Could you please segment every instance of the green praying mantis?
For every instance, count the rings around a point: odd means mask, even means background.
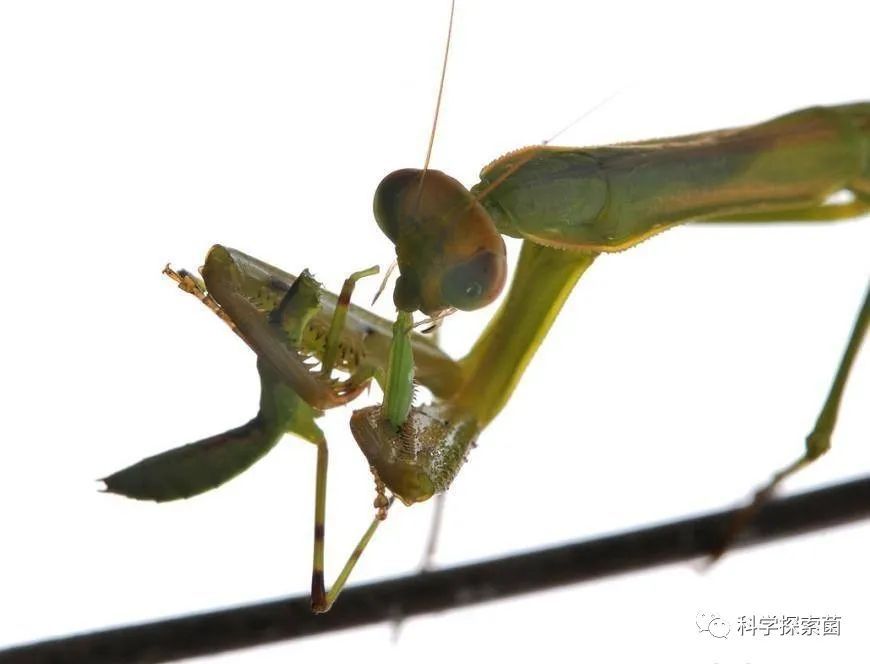
[[[144,460],[105,479],[107,490],[135,498],[162,501],[189,497],[223,484],[265,455],[285,433],[294,433],[317,446],[312,602],[315,611],[329,610],[395,497],[410,505],[447,490],[479,436],[504,406],[575,284],[600,254],[623,251],[664,230],[682,223],[822,222],[857,217],[870,210],[870,102],[798,111],[752,126],[667,139],[589,148],[561,148],[539,145],[512,152],[483,168],[479,182],[468,189],[449,176],[427,167],[388,174],[375,193],[374,212],[379,227],[395,246],[399,276],[392,296],[398,312],[395,322],[383,319],[350,302],[356,281],[375,273],[374,268],[351,274],[339,296],[325,290],[305,271],[297,277],[236,250],[215,245],[207,256],[200,276],[167,268],[166,274],[211,309],[256,353],[261,386],[260,410],[254,419],[241,427]],[[349,425],[376,478],[375,517],[328,592],[323,577],[328,448],[316,420],[325,410],[353,402],[374,380],[384,389],[383,405],[355,411]],[[507,282],[508,268],[502,235],[522,240],[522,250],[503,304],[468,354],[456,362],[428,338],[414,331],[413,314],[418,311],[438,322],[493,302]],[[746,517],[783,479],[827,451],[845,383],[867,329],[870,304],[865,298],[828,397],[801,457],[781,471],[758,494]],[[432,392],[431,404],[414,403],[417,383]],[[828,204],[829,196],[842,190],[850,193],[848,202]]]

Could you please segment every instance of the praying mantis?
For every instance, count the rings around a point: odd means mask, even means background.
[[[108,490],[134,497],[162,500],[185,497],[219,484],[255,461],[289,430],[318,445],[315,544],[312,596],[315,610],[326,611],[337,597],[355,562],[389,508],[388,491],[408,503],[420,502],[447,488],[480,434],[503,407],[574,284],[600,254],[621,251],[670,226],[689,221],[752,223],[785,220],[823,221],[855,217],[866,212],[870,190],[870,105],[854,104],[798,112],[745,128],[668,140],[580,150],[535,146],[499,159],[484,169],[480,183],[467,190],[437,171],[398,171],[384,180],[376,195],[375,208],[381,230],[395,243],[400,275],[393,298],[402,314],[396,323],[372,317],[356,306],[344,311],[353,284],[371,270],[353,274],[343,295],[334,298],[304,274],[298,278],[237,251],[215,246],[206,258],[202,281],[189,272],[169,270],[169,275],[223,318],[257,352],[263,395],[259,417],[235,431],[203,441],[202,447],[158,456],[105,478]],[[384,384],[387,416],[377,407],[353,415],[351,429],[376,474],[378,515],[328,594],[322,578],[327,448],[313,421],[319,410],[351,402],[373,378]],[[466,358],[456,363],[411,329],[409,314],[418,310],[436,318],[449,309],[474,309],[493,300],[508,276],[501,235],[523,238],[524,246],[504,304]],[[824,452],[845,375],[866,331],[868,306],[865,299],[836,387],[813,439],[812,457]],[[435,406],[411,406],[412,375],[435,396]],[[847,204],[823,205],[829,195],[844,189],[853,196]],[[313,374],[296,352],[317,358],[320,364]],[[348,377],[334,384],[331,369],[342,369]],[[651,176],[630,180],[641,167],[649,167]]]

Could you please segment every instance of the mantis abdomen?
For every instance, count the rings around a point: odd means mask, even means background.
[[[486,167],[472,193],[481,192],[481,201],[503,233],[551,246],[602,251],[623,250],[674,224],[692,220],[735,216],[760,215],[818,209],[833,192],[849,190],[859,199],[870,200],[870,102],[803,109],[757,125],[678,137],[592,148],[530,147],[508,154]]]

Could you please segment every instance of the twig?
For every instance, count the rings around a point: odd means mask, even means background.
[[[412,616],[469,605],[610,575],[691,559],[708,554],[722,538],[737,511],[730,510],[624,533],[519,555],[353,587],[344,591],[330,614],[312,615],[307,595],[101,631],[20,646],[0,652],[0,663],[37,662],[53,663],[160,662],[254,646]],[[870,476],[838,485],[777,500],[765,505],[734,546],[738,547],[758,544],[868,517],[870,513]]]

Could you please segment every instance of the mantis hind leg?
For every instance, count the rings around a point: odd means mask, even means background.
[[[769,482],[756,491],[751,503],[738,512],[722,542],[711,554],[713,560],[719,559],[781,482],[802,468],[806,467],[829,450],[831,446],[831,439],[848,376],[867,332],[870,321],[870,286],[868,286],[863,303],[826,399],[812,430],[806,439],[805,451],[803,455],[774,474]]]

